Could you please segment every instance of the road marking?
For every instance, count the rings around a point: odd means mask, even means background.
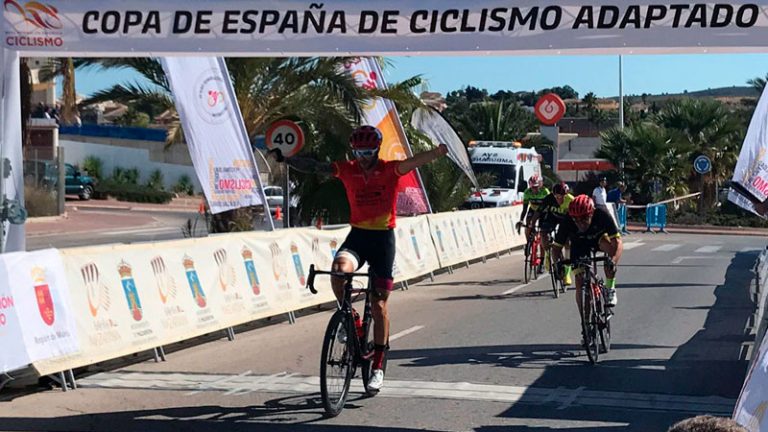
[[[521,284],[506,291],[500,294],[502,295],[506,295],[511,294],[529,285],[527,284]]]
[[[696,253],[712,253],[717,252],[720,248],[721,250],[721,246],[717,246],[711,245],[713,246],[704,246],[699,248],[694,251]]]
[[[644,245],[646,243],[639,241],[635,241],[633,242],[629,242],[623,243],[623,249],[626,250],[630,250],[637,247]]]
[[[108,236],[114,236],[130,234],[146,234],[171,233],[181,233],[181,228],[177,227],[163,226],[165,227],[149,228],[136,228],[128,230],[116,231],[110,231],[98,233],[101,235]]]
[[[392,341],[402,337],[415,332],[424,328],[425,327],[421,325],[417,325],[402,331],[390,336],[388,340]]]
[[[666,244],[652,249],[651,251],[658,251],[660,252],[671,251],[680,247],[682,246],[678,244]]]
[[[680,256],[671,261],[671,264],[678,264],[682,262],[683,260],[692,259],[698,260],[709,259],[715,259],[728,258],[730,257],[718,256]]]
[[[536,405],[555,404],[562,408],[595,407],[607,407],[631,410],[650,410],[691,413],[707,412],[717,415],[730,415],[737,400],[714,396],[692,396],[665,394],[589,390],[585,386],[572,389],[560,387],[556,388],[479,384],[464,382],[408,381],[395,380],[388,378],[385,385],[378,397],[443,399],[532,404]],[[201,391],[222,392],[229,396],[235,397],[255,391],[262,393],[314,394],[318,392],[320,377],[295,375],[286,373],[259,376],[246,373],[238,375],[192,373],[116,371],[100,373],[78,380],[79,387],[96,389],[100,388],[171,391],[178,391],[193,395]],[[351,392],[363,393],[362,383],[357,379],[352,381]]]
[[[761,252],[763,249],[759,247],[746,247],[742,249],[741,248],[740,252]]]

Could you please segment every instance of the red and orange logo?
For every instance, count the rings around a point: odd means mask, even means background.
[[[23,6],[14,0],[4,0],[4,9],[7,11],[17,11],[24,19],[24,21],[35,27],[47,30],[54,30],[61,29],[62,25],[58,15],[58,11],[54,6],[48,5],[35,1],[27,1]]]

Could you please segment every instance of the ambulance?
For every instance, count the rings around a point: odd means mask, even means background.
[[[469,141],[468,150],[471,163],[476,176],[480,178],[484,174],[490,174],[493,180],[492,186],[479,190],[474,190],[462,207],[469,209],[510,206],[522,202],[524,192],[527,187],[528,179],[534,174],[542,175],[540,163],[543,158],[533,149],[522,148],[520,142],[488,141]]]

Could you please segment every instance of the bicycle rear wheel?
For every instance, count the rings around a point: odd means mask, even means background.
[[[355,332],[351,315],[341,311],[336,311],[331,318],[325,334],[321,356],[320,379],[321,395],[324,408],[328,416],[335,417],[342,411],[347,398],[352,377],[354,372],[353,367],[353,339]],[[347,333],[346,342],[339,341],[338,333],[343,330]]]
[[[583,307],[582,316],[582,330],[584,343],[588,358],[591,364],[596,364],[598,361],[599,351],[598,330],[596,308],[594,297],[586,290],[591,290],[590,283],[585,276],[585,286],[582,286],[582,303]]]

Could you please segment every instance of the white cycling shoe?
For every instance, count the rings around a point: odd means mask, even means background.
[[[374,369],[371,377],[368,383],[368,388],[374,390],[379,390],[383,387],[384,379],[384,371],[381,369]]]
[[[606,292],[607,302],[607,306],[612,307],[616,307],[617,305],[617,293],[615,288],[613,289],[607,289]]]

